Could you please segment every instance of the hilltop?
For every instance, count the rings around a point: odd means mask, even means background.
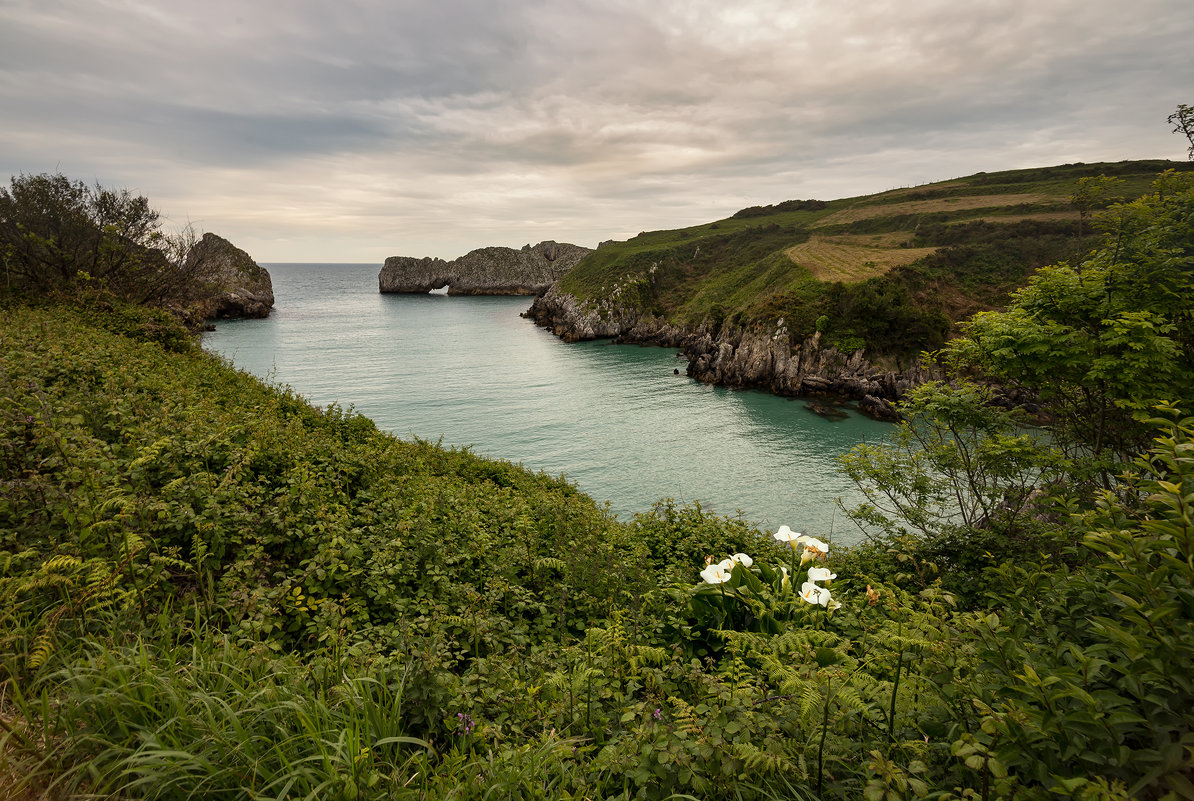
[[[628,241],[605,243],[535,302],[528,316],[567,340],[615,336],[621,341],[684,347],[694,378],[732,386],[755,386],[786,394],[823,390],[856,396],[896,397],[908,382],[915,382],[918,354],[939,348],[953,333],[956,323],[978,311],[999,308],[1040,266],[1076,258],[1094,244],[1090,221],[1092,209],[1143,195],[1161,171],[1194,169],[1190,163],[1147,160],[1058,166],[978,174],[925,185],[830,201],[795,200],[743,209],[728,218],[683,229],[641,233]],[[1080,208],[1073,203],[1086,178],[1102,191]]]

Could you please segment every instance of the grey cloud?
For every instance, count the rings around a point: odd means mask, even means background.
[[[1162,121],[1178,102],[1192,102],[1188,49],[1194,30],[1187,0],[974,0],[922,0],[893,4],[808,0],[657,0],[648,6],[632,0],[348,0],[219,0],[189,4],[78,0],[11,0],[0,6],[0,171],[38,171],[54,165],[138,187],[170,212],[201,216],[211,228],[240,227],[250,239],[287,252],[261,254],[266,260],[376,246],[400,236],[447,257],[490,242],[534,239],[533,231],[590,242],[647,228],[702,222],[752,204],[806,196],[836,197],[972,172],[1054,161],[1182,155]]]

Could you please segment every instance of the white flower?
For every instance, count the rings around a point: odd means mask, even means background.
[[[818,582],[827,581],[837,578],[836,573],[832,573],[828,568],[821,568],[815,567],[808,570],[808,580],[811,582]]]
[[[830,591],[810,581],[806,581],[802,586],[800,597],[807,602],[811,604],[819,604],[827,607],[831,599]]]
[[[727,566],[728,559],[720,563],[707,566],[700,574],[701,578],[708,583],[713,584],[718,584],[728,581],[731,577],[731,572],[732,566]]]
[[[748,568],[753,564],[753,560],[749,555],[742,553],[735,553],[729,557],[728,561],[732,563],[738,563],[743,565],[743,567]]]
[[[829,546],[828,544],[812,536],[802,535],[799,540],[804,546],[804,552],[801,559],[802,564],[808,561],[816,559],[827,554]]]
[[[794,532],[786,525],[782,525],[773,536],[775,540],[782,542],[786,542],[790,543],[794,541],[799,541],[804,535],[798,532]]]

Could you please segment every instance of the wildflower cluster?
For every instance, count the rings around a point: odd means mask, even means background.
[[[745,568],[752,567],[753,559],[745,553],[736,553],[717,563],[712,563],[712,556],[706,559],[707,565],[700,575],[705,582],[712,584],[717,584],[729,581],[735,564],[740,564]]]
[[[786,623],[798,615],[797,609],[805,604],[822,608],[831,613],[842,606],[833,598],[828,584],[838,576],[828,568],[820,565],[809,565],[800,589],[796,591],[795,578],[807,563],[825,558],[829,549],[828,544],[814,537],[794,532],[785,525],[774,536],[776,540],[791,547],[790,566],[766,564],[767,560],[756,561],[746,553],[735,553],[719,561],[707,555],[705,567],[700,573],[702,584],[683,590],[695,623],[694,631],[735,630],[777,634],[784,630]]]
[[[793,570],[795,570],[795,557],[799,553],[801,566],[809,562],[824,558],[828,554],[829,545],[817,538],[797,532],[793,532],[788,526],[782,525],[773,536],[776,541],[788,544],[792,550],[793,558]],[[831,611],[840,608],[841,604],[833,599],[830,590],[820,584],[830,582],[838,576],[829,569],[822,567],[810,567],[806,579],[802,585],[799,595],[807,603],[820,605]],[[782,567],[784,580],[788,581],[788,570]]]

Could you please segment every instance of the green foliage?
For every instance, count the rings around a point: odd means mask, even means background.
[[[873,278],[853,284],[833,283],[825,289],[823,308],[830,309],[829,322],[826,328],[828,342],[844,353],[866,347],[872,355],[900,355],[935,350],[943,346],[950,329],[950,322],[939,310],[915,304],[905,284],[884,278]]]
[[[932,538],[959,526],[969,529],[986,526],[1006,536],[1031,512],[1034,492],[1070,471],[1071,466],[1044,441],[1030,433],[1022,414],[1006,411],[993,404],[992,390],[967,381],[951,385],[930,381],[909,392],[900,408],[904,418],[888,442],[860,445],[841,458],[844,471],[864,492],[868,501],[847,514],[864,525],[877,525],[882,533],[891,536],[911,534]]]
[[[1084,227],[1094,211],[1105,208],[1124,199],[1118,194],[1124,182],[1119,178],[1100,175],[1096,176],[1080,178],[1071,197],[1071,203],[1079,212],[1079,238],[1081,239]]]
[[[1017,435],[1015,418],[992,407],[990,394],[967,382],[921,388],[907,403],[908,420],[892,446],[858,449],[846,459],[847,468],[868,494],[869,502],[851,515],[882,530],[881,539],[848,555],[838,568],[932,589],[940,585],[956,590],[974,614],[953,619],[970,655],[965,674],[939,686],[943,697],[965,701],[972,713],[952,707],[948,755],[973,774],[957,776],[952,797],[1049,798],[1194,798],[1189,766],[1194,755],[1191,666],[1194,655],[1194,564],[1189,479],[1194,466],[1194,423],[1169,402],[1191,400],[1189,283],[1194,245],[1190,224],[1194,202],[1189,177],[1165,173],[1150,196],[1114,207],[1102,219],[1104,243],[1076,268],[1065,263],[1041,270],[1007,312],[979,315],[968,327],[969,337],[950,348],[956,367],[977,367],[1039,400],[1054,424],[1039,438]],[[872,755],[866,798],[919,796],[943,784],[932,759],[901,765],[880,751]],[[917,786],[926,773],[939,778]]]
[[[1194,418],[1150,420],[1164,429],[1148,456],[1140,459],[1121,492],[1147,499],[1139,508],[1125,507],[1114,493],[1107,493],[1087,520],[1089,528],[1083,544],[1095,557],[1089,568],[1072,574],[1009,565],[1000,572],[1007,585],[1002,618],[985,641],[984,657],[993,667],[1001,701],[983,707],[984,720],[974,740],[1014,772],[1021,785],[1035,785],[1046,791],[1075,793],[1101,782],[1133,798],[1194,797],[1189,768],[1194,751],[1194,528],[1191,505],[1194,500]]]
[[[1113,208],[1104,218],[1104,243],[1080,264],[1061,263],[1039,271],[1022,291],[1017,292],[1008,311],[978,314],[965,327],[966,336],[949,346],[954,358],[1038,399],[1053,423],[1053,437],[1069,454],[1088,453],[1092,468],[1106,480],[1120,465],[1141,451],[1150,430],[1138,418],[1159,401],[1190,397],[1194,391],[1194,331],[1189,303],[1194,261],[1194,183],[1188,175],[1167,173],[1157,182],[1155,194]]]
[[[18,793],[40,773],[50,773],[56,791],[67,797],[90,794],[156,798],[221,797],[310,797],[344,799],[374,796],[385,787],[399,787],[415,778],[426,743],[405,735],[403,670],[392,660],[377,660],[364,670],[348,664],[344,674],[312,676],[319,684],[319,693],[292,679],[306,672],[294,659],[241,649],[216,634],[189,630],[177,641],[109,648],[91,646],[80,660],[47,676],[44,686],[73,701],[69,706],[45,707],[36,696],[18,695],[15,705],[31,733],[58,738],[64,747],[40,753],[37,766],[8,789]],[[405,797],[418,797],[414,788]]]
[[[652,573],[679,581],[690,582],[696,580],[699,569],[712,554],[753,551],[762,541],[759,533],[743,521],[723,519],[702,509],[699,503],[680,506],[668,498],[657,503],[650,512],[635,515],[630,524],[629,540],[645,549],[641,557],[647,560]]]

